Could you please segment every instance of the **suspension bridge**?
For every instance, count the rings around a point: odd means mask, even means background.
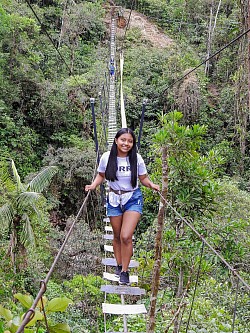
[[[123,332],[128,333],[128,329],[127,320],[128,316],[144,316],[146,323],[148,311],[143,301],[143,296],[147,293],[144,289],[139,287],[140,283],[137,271],[140,262],[132,259],[129,266],[131,271],[130,280],[131,286],[121,286],[117,284],[118,279],[113,273],[113,268],[117,265],[114,258],[112,242],[113,238],[112,230],[108,217],[103,217],[103,224],[104,256],[102,260],[103,270],[103,278],[106,283],[101,286],[101,290],[104,294],[104,301],[102,304],[102,309],[104,320],[104,332],[110,332],[107,327],[107,316],[112,315],[121,316],[123,321]],[[232,332],[238,332],[235,326],[235,321],[237,314],[237,306],[241,289],[248,295],[250,291],[250,286],[241,276],[205,238],[196,229],[187,219],[183,218],[160,192],[159,199],[162,205],[174,213],[194,234],[201,242],[202,246],[200,257],[200,263],[204,253],[204,248],[215,256],[228,270],[235,280],[234,293],[234,299],[232,299],[232,315],[231,322]],[[109,65],[114,66],[115,72],[109,73],[108,110],[107,147],[110,148],[117,130],[116,89],[116,70],[117,66],[116,59],[116,33],[118,18],[121,19],[115,7],[113,7],[110,25],[110,54]],[[38,293],[31,308],[27,312],[24,317],[22,323],[16,333],[24,332],[25,326],[29,323],[33,316],[38,303],[46,291],[46,287],[62,253],[74,229],[76,224],[83,212],[89,197],[88,193],[72,224],[56,257],[46,277],[42,282]],[[121,91],[120,95],[121,119],[122,127],[127,127],[126,120],[122,89],[123,55],[121,51],[120,60],[120,87]],[[185,332],[189,332],[189,326],[192,319],[192,311],[195,300],[197,286],[199,282],[200,274],[200,264],[196,272],[195,283],[191,307],[186,325]],[[107,303],[107,294],[115,294],[120,296],[120,303]],[[181,300],[172,320],[169,325],[173,324],[174,320],[181,310]],[[99,152],[96,128],[95,131],[97,161]],[[94,118],[94,99],[90,99],[90,103],[92,108],[92,113]],[[208,60],[232,44],[230,43],[226,46],[207,59]],[[143,113],[138,141],[139,146],[143,122]],[[184,300],[191,281],[187,285],[186,292],[181,296]],[[206,62],[203,62],[192,70],[193,71]],[[145,111],[145,100],[143,103],[143,112]],[[131,297],[138,300],[131,302]],[[129,19],[125,25],[127,30]],[[183,80],[184,76],[175,81]],[[145,326],[144,332],[149,332]],[[181,328],[179,327],[178,333]]]

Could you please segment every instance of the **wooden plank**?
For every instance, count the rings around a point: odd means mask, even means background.
[[[103,234],[103,239],[108,240],[113,240],[113,235],[112,234],[108,235],[110,234],[105,234],[104,236]]]
[[[111,226],[105,226],[105,231],[109,232],[113,232],[113,230]]]
[[[113,247],[114,246],[108,245],[104,245],[104,250],[107,252],[114,252]]]
[[[103,278],[107,280],[115,282],[119,282],[119,277],[118,277],[114,274],[109,273],[107,272],[103,272]],[[129,277],[130,283],[138,283],[138,276],[134,275],[130,275]]]
[[[117,264],[116,259],[114,258],[103,258],[102,260],[102,264],[108,266],[115,266],[116,268]],[[130,260],[129,266],[130,268],[134,268],[139,266],[139,262],[134,260]]]
[[[109,240],[113,240],[113,234],[104,234],[103,237],[103,239]],[[132,239],[134,239],[134,236],[132,236]]]
[[[120,315],[126,315],[139,314],[143,314],[147,313],[147,311],[144,304],[140,304],[126,305],[118,304],[102,303],[102,307],[103,313],[115,314]]]
[[[102,285],[101,287],[101,291],[108,293],[123,295],[131,295],[136,296],[145,295],[145,290],[138,287],[133,287],[121,285],[122,286],[110,285]]]

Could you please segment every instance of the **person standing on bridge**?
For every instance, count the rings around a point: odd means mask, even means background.
[[[159,185],[153,183],[148,177],[146,167],[141,155],[137,153],[136,142],[135,135],[131,129],[127,128],[122,128],[116,133],[113,144],[110,151],[104,153],[101,158],[98,168],[98,173],[92,184],[84,186],[86,191],[95,190],[97,186],[103,183],[106,178],[109,188],[109,192],[107,200],[107,216],[109,216],[114,236],[113,243],[114,255],[116,259],[117,265],[115,273],[119,278],[119,284],[129,284],[129,275],[128,268],[133,252],[132,236],[142,214],[143,202],[142,192],[138,186],[138,179],[145,186],[154,190],[159,191],[160,189]]]
[[[110,73],[110,77],[114,78],[115,74],[115,67],[114,62],[111,58],[109,69]]]

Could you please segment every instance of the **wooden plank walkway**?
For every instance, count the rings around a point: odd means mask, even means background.
[[[108,258],[106,257],[107,253],[111,257],[111,253],[114,253],[113,246],[108,244],[114,239],[112,226],[108,225],[110,222],[110,217],[106,217],[102,220],[105,224],[104,228],[105,234],[102,236],[105,242],[104,246],[105,256],[102,260],[102,264],[105,265],[105,270],[103,273],[103,278],[108,281],[110,281],[110,284],[102,285],[100,290],[105,293],[105,302],[106,300],[106,294],[113,294],[120,295],[121,303],[119,304],[102,303],[102,309],[104,317],[104,327],[105,333],[128,333],[127,322],[127,315],[145,315],[147,311],[144,304],[140,303],[136,304],[125,304],[125,300],[131,300],[131,296],[136,296],[140,297],[146,294],[145,290],[138,287],[139,286],[118,285],[119,281],[119,277],[117,275],[107,272],[107,267],[116,267],[117,263],[115,258]],[[115,86],[115,76],[110,76],[109,98],[108,141],[109,150],[113,143],[117,125],[116,122]],[[111,328],[112,331],[107,332],[106,318],[106,314],[119,315],[123,316],[123,330],[119,332],[115,332],[115,328]],[[116,39],[116,27],[117,13],[114,11],[111,18],[110,37],[110,60],[115,61]],[[130,284],[138,284],[138,276],[131,273],[129,275],[129,280]],[[131,260],[129,265],[130,271],[138,267],[139,263],[135,260]]]
[[[119,277],[118,277],[114,274],[106,272],[103,272],[103,278],[107,280],[115,282],[119,282]],[[129,277],[130,283],[138,283],[138,276],[134,275],[130,275]]]
[[[110,293],[124,295],[131,295],[136,296],[145,295],[145,290],[138,287],[123,286],[107,285],[102,285],[100,290],[106,293]]]
[[[114,236],[113,238],[113,234],[104,234],[103,237],[103,239],[108,240],[113,240]],[[132,239],[134,239],[134,236],[132,236]]]
[[[147,313],[147,311],[144,304],[137,304],[133,305],[129,304],[130,305],[116,304],[102,303],[102,307],[103,313],[109,314],[126,315],[143,314]]]
[[[103,258],[102,260],[102,264],[107,266],[111,266],[116,267],[117,265],[116,259],[114,258]],[[130,260],[129,267],[130,268],[135,268],[139,266],[139,262],[138,262],[134,260]]]
[[[114,252],[113,247],[112,245],[106,245],[105,243],[104,247],[104,251],[109,252]]]

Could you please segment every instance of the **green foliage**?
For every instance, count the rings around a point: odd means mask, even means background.
[[[203,220],[209,230],[211,241],[213,241],[215,247],[220,249],[221,252],[227,261],[234,266],[235,265],[239,265],[243,270],[248,270],[247,265],[249,258],[249,240],[248,236],[249,222],[249,203],[250,197],[248,192],[240,190],[237,185],[238,182],[227,179],[223,179],[220,183],[221,191],[220,195],[216,199],[218,204],[215,211],[215,215],[213,219],[209,221]]]
[[[103,324],[101,319],[102,315],[101,304],[104,300],[104,293],[100,289],[101,285],[105,283],[101,277],[90,274],[86,276],[79,275],[75,275],[70,281],[65,281],[64,284],[66,294],[70,295],[74,302],[74,304],[78,304],[78,306],[72,309],[76,316],[75,320],[79,325],[83,317],[85,320],[85,329],[91,332],[98,331]],[[113,303],[117,303],[120,301],[120,297],[117,295],[107,294],[107,301]],[[77,314],[80,308],[81,314]],[[80,330],[80,328],[77,329]]]
[[[232,286],[226,282],[220,282],[220,279],[208,278],[199,285],[197,295],[195,299],[190,328],[191,332],[202,332],[202,329],[209,333],[216,332],[232,332],[232,319],[235,296],[235,285]],[[243,291],[240,295],[240,299],[238,305],[238,309],[236,315],[235,329],[236,331],[245,333],[250,328],[246,318],[249,312],[249,307],[247,304],[247,296]],[[185,314],[184,321],[188,318]],[[187,311],[191,305],[189,302]],[[242,312],[242,306],[244,309]]]
[[[227,189],[216,179],[220,164],[224,162],[216,151],[210,151],[203,157],[199,151],[206,128],[198,125],[186,126],[179,124],[183,114],[175,112],[163,116],[162,121],[163,127],[155,134],[155,140],[158,145],[166,145],[168,157],[169,201],[181,215],[194,224],[197,231],[204,235],[209,235],[209,241],[216,249],[220,249],[222,255],[231,263],[233,258],[239,262],[240,258],[248,259],[247,243],[240,244],[241,234],[244,240],[248,227],[247,216],[244,212],[248,204],[248,194],[237,192],[236,188]],[[163,237],[162,251],[161,284],[163,289],[167,285],[173,290],[173,294],[167,296],[171,299],[163,306],[167,309],[163,321],[170,321],[172,317],[171,313],[175,307],[174,301],[178,302],[189,280],[197,269],[201,260],[201,277],[214,273],[221,275],[226,279],[227,275],[225,267],[214,254],[208,253],[200,259],[201,243],[193,232],[185,224],[182,219],[167,211],[165,219],[165,227]],[[211,295],[211,301],[207,301],[204,295],[197,307],[200,311],[204,306],[204,313],[200,314],[201,322],[197,319],[198,324],[191,327],[196,332],[201,332],[200,329],[205,329],[209,332],[219,331],[224,332],[233,328],[228,323],[230,311],[229,299],[215,303]],[[152,241],[154,234],[155,227],[154,224],[136,245],[139,250],[140,260],[144,282],[148,281],[151,276],[153,260]],[[237,203],[231,213],[228,204],[239,200],[242,202],[242,214],[236,217]],[[160,316],[157,320],[157,332],[161,332],[161,319]],[[220,213],[222,201],[226,204],[225,209]],[[232,197],[228,200],[228,194],[224,197],[225,193],[230,193]],[[227,318],[224,322],[220,320],[223,315]],[[211,315],[211,323],[207,316]],[[154,152],[158,151],[157,144]],[[215,309],[214,313],[208,309]],[[150,287],[145,283],[146,289]],[[240,196],[237,200],[234,196]],[[150,234],[149,243],[147,240]],[[244,325],[241,321],[240,325]]]
[[[202,156],[198,151],[200,147],[206,130],[205,126],[196,124],[190,127],[178,124],[182,117],[181,112],[173,112],[162,117],[162,128],[156,133],[155,138],[156,142],[160,145],[164,145],[167,147],[169,171],[168,177],[169,181],[169,192],[171,196],[171,200],[183,216],[188,216],[192,218],[204,214],[204,212],[213,209],[214,201],[215,196],[218,190],[218,185],[215,178],[218,172],[218,168],[224,161],[216,151],[209,151],[206,156]]]
[[[158,0],[151,1],[149,0],[138,0],[135,5],[135,9],[153,20],[161,27],[171,34],[177,39],[185,39],[196,47],[200,48],[203,52],[207,38],[207,30],[210,11],[210,4],[201,0],[197,1],[173,0],[168,1]],[[214,49],[218,49],[217,45],[221,45],[221,41],[223,38],[224,44],[227,38],[231,40],[239,32],[237,22],[238,3],[231,0],[221,4],[220,11],[217,24],[218,28],[214,37],[214,41],[213,45]],[[132,2],[131,0],[122,0],[116,2],[131,9]],[[216,11],[217,3],[215,3],[213,9],[214,14]]]
[[[193,288],[188,294],[185,301],[185,307],[182,318],[182,321],[179,332],[200,333],[204,332],[209,333],[219,332],[218,333],[232,332],[232,322],[235,291],[235,284],[232,292],[231,286],[227,282],[221,281],[219,277],[215,279],[209,276],[206,280],[199,282],[192,309],[190,322],[187,328],[187,324],[188,317],[191,309],[192,302]],[[170,288],[166,288],[165,290],[160,292],[158,299],[157,307],[159,310],[157,314],[156,328],[155,332],[160,333],[165,330],[167,325],[169,324],[173,317],[172,306],[176,301]],[[249,329],[249,323],[247,322],[247,318],[249,311],[249,307],[247,304],[247,293],[242,292],[240,296],[236,315],[235,328],[236,331],[246,333]],[[170,328],[169,332],[173,332],[173,324]],[[178,306],[176,303],[175,310]]]
[[[128,315],[127,317],[126,315],[127,321],[127,326],[129,331],[132,332],[145,332],[146,330],[146,323],[145,316],[141,315]],[[111,332],[112,331],[122,332],[124,325],[123,319],[122,316],[118,316],[118,317],[113,319],[113,320],[108,321],[107,325],[107,329]]]
[[[86,184],[90,183],[95,171],[93,170],[96,159],[96,154],[94,151],[94,147],[93,142],[85,141],[83,150],[74,147],[56,150],[52,149],[52,152],[45,157],[44,162],[47,165],[57,165],[61,171],[57,180],[57,189],[58,187],[57,198],[61,208],[61,214],[67,216],[74,215],[76,211],[76,207],[80,207],[85,196],[83,189]],[[89,213],[92,214],[93,209],[90,202]]]
[[[97,301],[98,297],[101,297],[102,293],[100,290],[102,280],[99,276],[89,275],[85,277],[80,275],[75,275],[72,280],[68,282],[66,280],[64,284],[64,285],[73,297],[78,301],[81,299],[86,298],[87,295],[92,296],[93,301],[94,303]]]
[[[20,261],[19,265],[27,259],[25,253],[26,248],[30,245],[34,245],[34,235],[32,227],[32,221],[35,215],[39,216],[39,211],[44,205],[44,198],[40,192],[44,191],[49,185],[53,177],[58,171],[57,167],[51,166],[45,168],[41,171],[27,184],[22,183],[14,162],[12,159],[10,169],[11,167],[12,174],[7,172],[4,163],[0,175],[7,186],[9,186],[11,179],[16,186],[15,187],[7,188],[3,187],[4,192],[8,193],[6,203],[0,207],[0,221],[3,229],[8,229],[9,234],[12,234],[10,246],[13,252],[16,253],[17,261]],[[16,265],[15,260],[12,264]]]
[[[129,29],[127,34],[125,42],[127,47],[131,45],[135,45],[135,43],[139,46],[141,45],[142,39],[142,34],[140,29],[138,28],[133,28]]]
[[[130,127],[134,128],[138,128],[141,115],[141,105],[144,98],[147,98],[147,103],[145,117],[145,121],[157,121],[156,110],[161,110],[164,106],[164,100],[163,95],[167,85],[180,72],[181,68],[179,65],[178,53],[175,46],[172,46],[166,49],[159,49],[142,45],[135,47],[133,42],[127,51],[125,56],[124,75],[124,93],[126,100],[126,107],[127,121]],[[173,65],[175,69],[173,72]]]
[[[65,311],[69,304],[73,302],[69,299],[65,297],[61,298],[55,298],[49,301],[47,304],[46,310],[48,313],[53,312],[62,311],[60,312]]]
[[[238,267],[240,275],[248,283],[248,275],[243,272],[248,271],[249,253],[249,239],[248,235],[249,225],[249,193],[238,188],[236,183],[226,179],[219,183],[220,191],[215,198],[216,205],[212,218],[201,217],[194,221],[196,229],[204,234],[204,228],[207,234],[206,240],[234,267]],[[180,225],[172,223],[170,219],[166,219],[163,240],[163,246],[161,274],[161,284],[162,290],[158,298],[159,317],[157,315],[157,332],[161,332],[164,325],[172,320],[172,313],[178,308],[176,295],[177,285],[174,280],[178,281],[180,274],[180,267],[185,270],[184,279],[184,287],[187,282],[187,275],[193,275],[190,289],[186,301],[186,309],[183,316],[183,326],[179,332],[185,332],[186,323],[191,304],[191,298],[193,294],[194,282],[200,261],[201,243],[192,232]],[[236,283],[235,279],[221,261],[205,247],[205,252],[201,261],[200,276],[188,332],[226,332],[232,332],[232,315],[234,304]],[[138,253],[140,257],[140,274],[144,282],[150,282],[153,260],[153,243],[155,226],[153,225],[141,238],[137,245]],[[247,319],[250,310],[246,289],[242,288],[238,297],[239,303],[237,307],[235,329],[240,332],[248,332],[249,326]],[[147,284],[144,286],[148,289],[151,285]]]
[[[0,75],[0,99],[4,101],[6,107],[0,121],[3,127],[0,137],[1,155],[15,159],[22,177],[41,165],[41,157],[45,152],[48,145],[53,144],[60,146],[66,144],[73,145],[74,141],[67,142],[67,137],[88,137],[88,133],[81,129],[85,120],[83,111],[86,107],[86,102],[82,103],[83,98],[88,100],[92,96],[96,94],[96,84],[97,74],[103,71],[105,64],[98,61],[93,63],[93,59],[103,58],[96,54],[95,46],[104,35],[105,29],[103,18],[104,13],[101,2],[85,2],[74,5],[65,13],[64,32],[61,36],[61,47],[60,51],[64,58],[65,62],[60,58],[56,49],[50,42],[44,30],[46,28],[54,40],[59,37],[61,17],[63,12],[63,4],[54,1],[53,6],[38,6],[32,4],[42,24],[41,28],[32,13],[25,3],[21,3],[17,6],[13,1],[1,3],[1,24]],[[73,78],[72,73],[68,73],[69,66],[73,69],[74,65],[80,69],[78,77]],[[76,45],[71,44],[77,34]],[[74,84],[68,84],[68,80],[74,81]],[[69,64],[74,57],[75,63]],[[84,82],[78,79],[84,76]],[[61,136],[57,135],[60,130]],[[82,96],[83,91],[87,92]]]
[[[19,308],[9,299],[13,289],[24,294],[27,290],[35,295],[37,282],[47,269],[51,261],[51,253],[55,252],[62,236],[51,224],[58,224],[63,228],[68,217],[75,214],[85,195],[83,188],[93,178],[95,159],[94,146],[92,140],[92,123],[88,97],[97,97],[100,90],[103,94],[103,104],[107,105],[108,89],[104,79],[109,57],[106,15],[103,1],[82,1],[64,4],[58,0],[52,1],[32,1],[32,5],[41,21],[41,26],[24,1],[2,0],[0,8],[0,155],[5,159],[13,159],[17,167],[14,180],[8,176],[9,167],[0,161],[0,201],[1,213],[5,221],[12,219],[15,209],[10,209],[9,203],[14,201],[22,216],[25,231],[20,239],[28,248],[28,266],[23,273],[13,274],[13,268],[6,256],[9,243],[9,228],[1,224],[0,251],[1,262],[0,275],[0,298],[10,305],[11,313],[20,313]],[[209,240],[219,249],[225,258],[242,270],[241,274],[247,279],[249,274],[249,243],[248,192],[239,191],[240,187],[248,190],[249,176],[249,151],[246,143],[245,170],[244,176],[233,185],[228,179],[218,185],[217,176],[238,175],[242,156],[239,147],[239,139],[243,129],[239,124],[240,100],[234,101],[242,71],[239,65],[243,63],[238,51],[242,44],[236,43],[211,61],[208,78],[204,78],[203,68],[196,72],[201,104],[194,121],[202,125],[184,126],[186,119],[182,119],[175,113],[175,118],[157,119],[157,110],[164,113],[176,109],[183,111],[178,105],[179,84],[165,91],[174,81],[203,60],[207,53],[207,40],[211,2],[201,0],[195,1],[175,0],[140,0],[133,3],[134,9],[146,15],[172,37],[173,43],[164,49],[157,48],[136,28],[128,28],[123,46],[125,50],[124,87],[128,125],[137,131],[140,120],[142,99],[146,97],[148,101],[146,109],[141,152],[147,163],[149,173],[154,181],[160,183],[161,169],[159,155],[160,145],[151,146],[152,136],[163,121],[164,129],[157,134],[160,144],[168,144],[170,173],[169,184],[169,198],[176,208],[187,217],[191,216],[197,229],[209,236]],[[166,218],[167,226],[164,232],[163,257],[161,283],[172,287],[161,294],[163,302],[159,309],[157,330],[161,332],[176,305],[175,296],[180,269],[185,269],[184,280],[186,284],[190,265],[197,267],[201,243],[174,217]],[[232,311],[228,288],[223,282],[220,288],[215,288],[212,281],[204,278],[208,272],[211,276],[217,269],[218,261],[214,255],[207,254],[201,264],[202,276],[201,287],[210,291],[205,295],[199,290],[191,331],[197,332],[225,332],[232,329],[230,321]],[[99,289],[101,281],[92,276],[76,279],[63,287],[58,273],[58,281],[49,283],[48,292],[52,297],[63,296],[65,287],[68,296],[76,301],[66,318],[73,332],[96,332],[102,329],[100,302],[101,294]],[[150,291],[150,281],[153,264],[153,230],[149,226],[155,228],[154,219],[157,212],[159,196],[144,188],[145,211],[140,224],[137,237],[143,232],[142,239],[138,241],[140,272],[146,289]],[[228,0],[221,4],[213,37],[211,53],[215,51],[238,35],[241,30],[239,2]],[[40,168],[44,157],[47,165],[57,165],[61,169],[48,201],[33,193],[22,193],[22,186],[30,182],[33,177],[31,173]],[[237,326],[238,331],[248,330],[246,302],[243,296]],[[95,221],[100,212],[97,192],[87,208],[89,219]],[[50,314],[54,321],[50,332],[65,331],[64,327],[54,323],[63,321],[60,313]],[[142,318],[136,322],[132,316],[129,320],[129,330],[134,331],[144,330]],[[98,101],[96,111],[99,137],[102,132]],[[132,0],[116,0],[116,4],[131,8]],[[25,239],[36,240],[36,248],[25,243]],[[219,273],[225,277],[225,268],[219,267]],[[219,2],[213,2],[213,15]],[[117,302],[116,296],[109,296],[110,301]],[[120,330],[123,324],[118,318],[117,325]],[[0,333],[4,331],[3,320],[0,324]],[[54,45],[49,41],[46,31],[50,34]],[[117,50],[122,40],[117,36]],[[21,180],[27,175],[29,179],[23,184]],[[33,329],[27,329],[25,333],[33,333]],[[39,214],[32,209],[34,203]],[[64,62],[59,55],[58,50],[63,56]],[[51,216],[47,213],[52,209]]]
[[[35,170],[33,169],[40,164],[37,161],[37,151],[39,144],[39,136],[30,128],[24,125],[22,119],[19,119],[16,121],[5,112],[5,108],[2,106],[0,106],[0,121],[1,125],[0,138],[0,153],[2,157],[14,159],[20,168],[20,174],[25,175],[30,172]]]
[[[33,333],[37,332],[37,329],[46,328],[45,323],[45,319],[42,308],[44,305],[44,308],[46,315],[50,332],[59,333],[70,332],[69,324],[63,323],[55,323],[50,319],[49,314],[52,312],[65,312],[69,304],[73,303],[71,300],[65,297],[55,298],[48,301],[46,297],[43,296],[42,302],[40,300],[35,309],[34,316],[31,320],[25,327],[32,327],[29,329],[24,329],[24,333]],[[0,304],[0,316],[5,319],[6,323],[5,328],[9,329],[11,333],[15,333],[22,322],[25,312],[18,315],[13,315],[10,310],[6,309]],[[30,295],[24,295],[20,293],[13,295],[21,304],[26,311],[31,307],[34,301]],[[8,331],[4,331],[5,333]],[[44,330],[41,331],[44,332]]]

